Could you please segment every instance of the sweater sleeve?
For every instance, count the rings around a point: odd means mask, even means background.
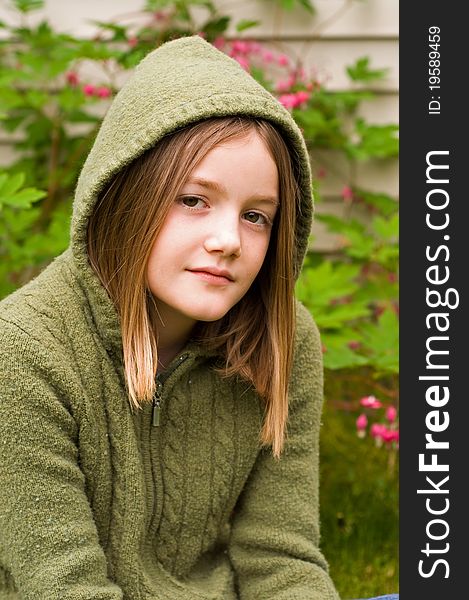
[[[270,448],[261,450],[236,509],[230,547],[230,557],[236,572],[240,600],[338,600],[337,593],[328,574],[328,566],[319,549],[319,502],[318,498],[319,462],[319,432],[322,404],[322,354],[318,330],[304,308],[300,307],[301,316],[297,332],[297,341],[289,395],[290,404],[287,441],[280,460],[273,459]]]
[[[3,330],[0,357],[1,380],[0,389],[0,568],[5,582],[13,582],[21,600],[122,600],[123,592],[108,579],[106,559],[100,544],[85,490],[84,476],[80,468],[76,441],[78,433],[76,423],[51,381],[60,379],[60,373],[52,373],[53,365],[49,364],[39,344],[14,326],[7,326]]]

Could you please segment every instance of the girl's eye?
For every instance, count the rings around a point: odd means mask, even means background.
[[[201,207],[204,203],[202,199],[194,196],[185,196],[180,199],[180,200],[183,205],[187,207],[192,208]]]
[[[259,225],[264,225],[268,224],[268,220],[265,216],[260,213],[253,211],[248,211],[250,212],[245,213],[244,217],[248,222]]]

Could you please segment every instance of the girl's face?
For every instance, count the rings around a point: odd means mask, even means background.
[[[147,268],[147,279],[164,325],[182,331],[189,331],[196,321],[214,321],[220,319],[244,296],[256,277],[263,263],[268,248],[272,226],[277,209],[279,196],[277,166],[257,132],[249,132],[246,136],[213,148],[192,172],[180,191],[164,222],[152,249]]]

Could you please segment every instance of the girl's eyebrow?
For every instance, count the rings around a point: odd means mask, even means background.
[[[206,179],[202,177],[197,176],[189,177],[185,184],[192,184],[199,185],[208,189],[222,194],[226,194],[227,189],[223,185],[218,182]],[[273,196],[261,194],[255,194],[249,198],[250,200],[257,201],[262,201],[271,203],[277,206],[279,205],[279,201],[277,196]]]

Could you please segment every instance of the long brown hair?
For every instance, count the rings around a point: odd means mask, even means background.
[[[219,351],[224,357],[223,376],[238,375],[251,382],[265,403],[265,413],[260,438],[263,443],[272,445],[273,454],[278,458],[283,447],[288,413],[288,383],[292,365],[295,322],[294,296],[296,215],[299,209],[299,193],[293,160],[283,139],[275,127],[265,120],[242,117],[210,118],[189,126],[165,137],[117,174],[100,195],[88,223],[88,253],[91,264],[116,306],[121,322],[125,374],[131,404],[137,407],[154,396],[157,367],[157,340],[152,298],[146,282],[146,267],[153,244],[180,189],[192,171],[211,149],[232,139],[243,137],[253,130],[258,133],[275,161],[278,170],[280,205],[275,219],[267,254],[256,280],[242,299],[222,319],[199,324],[198,333],[200,341]]]

